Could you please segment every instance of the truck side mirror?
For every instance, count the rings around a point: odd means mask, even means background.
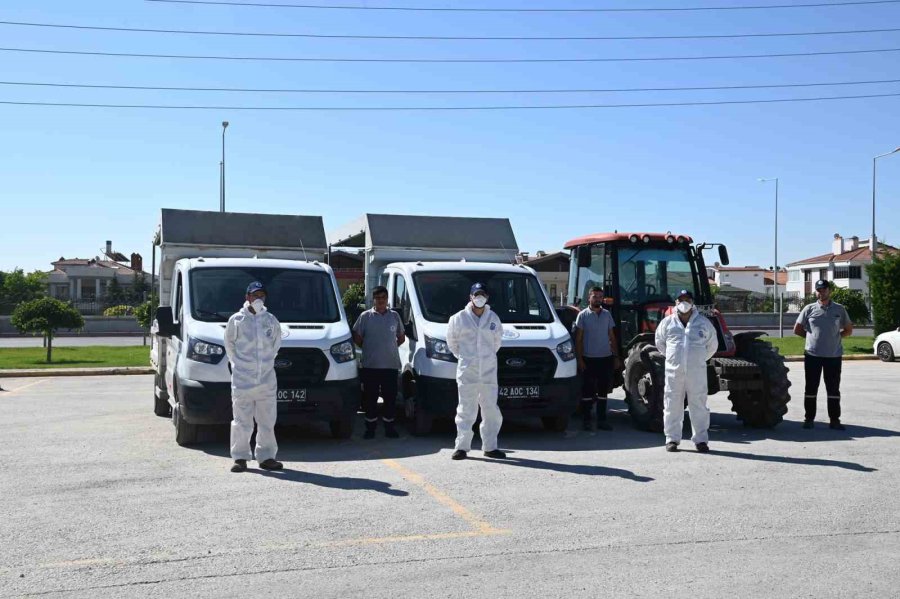
[[[726,266],[730,263],[729,259],[727,249],[725,245],[719,245],[718,248],[719,255],[721,264]]]
[[[177,336],[178,328],[174,323],[172,308],[169,306],[161,307],[156,308],[156,318],[158,329],[158,336],[166,338],[170,338],[173,336]]]
[[[591,253],[589,247],[584,247],[578,248],[577,253],[578,268],[586,268],[590,267],[592,262],[592,258]]]

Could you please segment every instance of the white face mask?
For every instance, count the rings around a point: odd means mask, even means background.
[[[693,307],[693,303],[681,301],[676,304],[676,308],[680,313],[685,314],[689,313]]]
[[[484,295],[479,295],[474,297],[472,301],[475,306],[480,309],[484,307],[487,303],[487,299]]]
[[[263,309],[264,305],[264,300],[261,298],[257,298],[251,302],[251,305],[255,312],[259,312]]]

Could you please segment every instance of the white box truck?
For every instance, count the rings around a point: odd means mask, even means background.
[[[163,209],[155,243],[160,248],[159,305],[152,331],[151,362],[156,371],[154,413],[172,417],[178,445],[197,443],[206,427],[228,424],[232,418],[229,362],[223,347],[226,320],[243,305],[246,286],[255,279],[267,285],[267,307],[281,322],[283,342],[274,363],[278,385],[278,424],[294,424],[310,420],[327,421],[335,438],[349,438],[361,399],[356,356],[333,271],[324,261],[325,236],[321,217],[228,213]]]
[[[366,214],[331,235],[331,245],[363,253],[365,261],[365,283],[367,300],[374,285],[382,284],[388,288],[391,308],[399,312],[406,329],[407,342],[399,348],[402,367],[398,405],[403,409],[414,434],[426,434],[436,418],[453,416],[457,408],[456,361],[445,344],[449,317],[467,304],[471,285],[477,281],[486,285],[490,294],[489,303],[504,324],[504,338],[498,357],[499,404],[504,416],[538,416],[548,430],[564,431],[580,397],[580,384],[571,336],[559,319],[536,272],[525,266],[515,264],[518,247],[509,219]]]

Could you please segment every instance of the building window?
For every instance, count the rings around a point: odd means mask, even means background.
[[[835,267],[835,279],[861,279],[861,266],[841,266],[839,267]]]
[[[800,281],[801,279],[801,271],[797,270],[790,270],[789,273],[789,280],[793,282]]]

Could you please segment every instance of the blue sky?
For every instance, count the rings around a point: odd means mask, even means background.
[[[322,215],[330,231],[365,212],[510,217],[522,250],[557,250],[569,238],[606,230],[670,230],[728,244],[733,264],[772,265],[773,189],[756,178],[781,177],[780,263],[828,252],[832,234],[869,236],[872,157],[900,146],[900,97],[848,101],[700,107],[488,112],[293,112],[121,110],[0,105],[0,268],[46,269],[57,257],[91,257],[111,238],[117,251],[148,254],[160,207],[218,210],[220,122],[227,119],[227,204],[228,210]],[[224,62],[0,53],[0,81],[17,81],[197,87],[420,89],[639,87],[769,84],[900,79],[900,53],[770,59],[673,62],[546,64],[388,64]],[[815,31],[900,27],[900,4],[786,10],[673,13],[515,14],[336,11],[162,4],[138,1],[7,0],[0,8],[0,20],[124,27],[340,34],[506,36],[669,35]],[[727,40],[501,42],[277,39],[92,32],[0,26],[2,47],[181,54],[440,58],[715,55],[821,51],[900,47],[900,33]],[[541,95],[417,96],[258,94],[60,89],[0,85],[0,101],[22,101],[277,106],[503,105],[639,103],[843,95],[900,92],[900,83],[804,89]],[[900,154],[879,160],[878,233],[889,242],[900,243]],[[462,2],[408,1],[407,6],[537,6],[538,0],[466,0]],[[633,6],[629,1],[545,0],[544,6]],[[641,6],[751,4],[747,1],[646,0]]]

